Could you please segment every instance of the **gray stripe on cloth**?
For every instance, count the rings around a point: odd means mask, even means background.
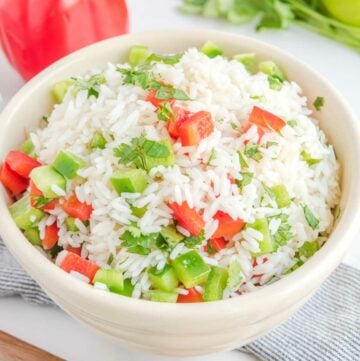
[[[253,354],[262,360],[273,361],[360,361],[360,271],[347,265],[341,264],[325,282],[312,298],[285,323],[279,326],[262,338],[242,348],[246,351]]]
[[[341,264],[325,282],[317,293],[285,323],[278,327],[262,338],[242,348],[241,350],[253,354],[264,361],[360,361],[360,271],[347,265]],[[0,239],[0,296],[8,296],[19,295],[29,302],[40,304],[52,304],[52,302],[41,289],[20,267],[10,254]]]

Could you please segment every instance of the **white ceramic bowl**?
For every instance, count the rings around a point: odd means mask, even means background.
[[[256,292],[224,301],[200,304],[166,304],[128,298],[98,290],[73,278],[51,263],[28,242],[12,220],[7,209],[9,200],[4,189],[0,193],[0,233],[11,252],[25,269],[58,305],[68,313],[94,329],[111,336],[118,341],[153,353],[182,356],[211,353],[231,349],[245,344],[261,336],[286,319],[305,302],[339,263],[350,245],[360,226],[360,193],[357,188],[360,177],[360,132],[357,120],[342,97],[325,79],[294,57],[274,47],[251,38],[213,31],[195,29],[152,32],[123,36],[104,41],[85,48],[57,62],[28,83],[15,95],[1,115],[0,122],[0,160],[10,150],[16,148],[24,139],[26,129],[36,125],[41,116],[49,112],[53,103],[50,93],[53,84],[57,81],[112,61],[124,60],[129,48],[135,44],[146,44],[154,51],[162,53],[178,52],[194,46],[198,47],[207,40],[212,40],[221,46],[227,55],[243,52],[255,52],[260,59],[272,59],[285,70],[289,78],[299,83],[311,102],[319,95],[324,97],[326,102],[322,111],[316,114],[320,118],[321,126],[334,146],[342,167],[342,192],[341,203],[342,215],[327,243],[302,267],[281,280]]]

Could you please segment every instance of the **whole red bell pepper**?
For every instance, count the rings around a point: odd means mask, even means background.
[[[58,59],[82,47],[101,40],[128,32],[128,13],[125,0],[48,0],[44,1],[34,0],[1,0],[0,5],[0,43],[11,64],[16,68],[23,78],[27,80]]]

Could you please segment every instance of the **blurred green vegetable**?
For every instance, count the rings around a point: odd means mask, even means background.
[[[257,20],[256,30],[260,30],[264,28],[285,29],[289,26],[289,23],[295,23],[329,38],[345,44],[360,52],[360,28],[353,25],[360,26],[360,15],[359,11],[360,5],[358,0],[243,0],[183,0],[181,10],[187,13],[200,14],[209,17],[216,17],[225,19],[230,22],[237,24],[248,22],[256,18]]]

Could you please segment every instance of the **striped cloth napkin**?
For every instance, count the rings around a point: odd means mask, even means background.
[[[307,304],[298,311],[284,324],[278,327],[262,338],[240,349],[256,356],[261,360],[278,361],[360,361],[360,271],[349,266],[342,264],[334,272]],[[20,267],[9,253],[0,239],[0,296],[10,296],[19,295],[28,301],[39,304],[52,304],[52,302],[39,287]]]

